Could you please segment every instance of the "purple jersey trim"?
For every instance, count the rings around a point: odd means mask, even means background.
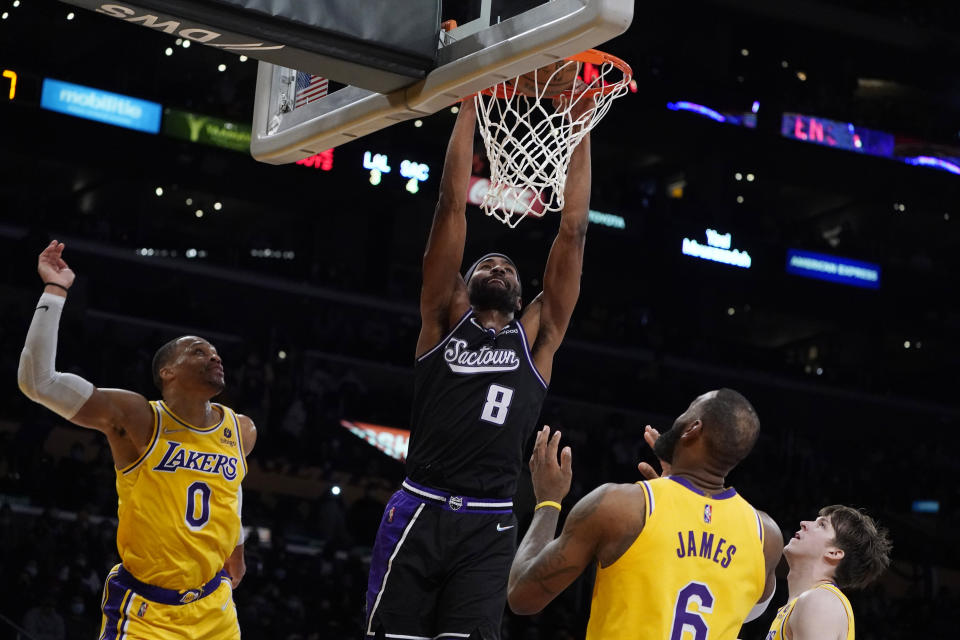
[[[548,384],[541,375],[534,363],[526,334],[521,321],[517,321],[517,325],[519,329],[521,338],[526,356],[531,369],[541,384],[543,385],[544,389],[548,389]]]
[[[706,497],[713,500],[723,500],[731,498],[737,495],[736,490],[732,487],[729,488],[715,495],[709,496],[705,493],[696,487],[689,481],[684,478],[675,476],[669,476],[669,479],[674,481],[699,495]]]

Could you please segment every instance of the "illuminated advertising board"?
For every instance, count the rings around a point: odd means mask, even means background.
[[[796,275],[864,288],[879,289],[880,285],[880,266],[875,264],[847,258],[795,249],[788,249],[786,267],[787,272]]]
[[[796,113],[787,112],[782,114],[781,135],[785,137],[866,154],[890,158],[894,156],[895,137],[891,134],[848,123]]]
[[[681,250],[684,255],[696,258],[743,268],[750,268],[752,264],[752,258],[746,250],[732,248],[732,233],[721,233],[713,229],[706,229],[706,244],[702,244],[695,239],[683,238]]]
[[[160,128],[161,110],[160,104],[93,88],[46,78],[43,81],[41,96],[41,107],[45,109],[87,119],[154,134],[158,133]]]
[[[408,430],[367,423],[345,420],[341,420],[341,425],[359,438],[393,458],[403,462],[406,458],[409,444],[410,431]]]
[[[251,125],[236,123],[219,118],[170,108],[164,108],[163,131],[165,135],[186,141],[214,146],[245,153],[249,151],[251,135]]]

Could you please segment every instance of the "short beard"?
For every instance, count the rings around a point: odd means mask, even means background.
[[[485,282],[475,284],[470,291],[470,303],[475,309],[482,310],[495,310],[507,315],[514,314],[517,310],[517,303],[519,296],[515,291],[510,288],[498,288],[485,286]]]
[[[660,435],[654,444],[653,450],[658,459],[662,460],[672,465],[675,449],[682,435],[682,428],[675,423],[671,429]]]

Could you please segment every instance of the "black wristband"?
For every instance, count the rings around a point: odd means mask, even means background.
[[[44,286],[54,286],[63,289],[66,293],[69,289],[65,286],[57,283],[51,282],[43,282]]]

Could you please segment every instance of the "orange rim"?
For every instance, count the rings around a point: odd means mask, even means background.
[[[592,96],[599,94],[605,95],[611,93],[621,86],[630,82],[632,78],[632,69],[625,61],[617,57],[595,49],[590,49],[580,53],[566,58],[566,60],[592,64],[598,66],[610,63],[622,73],[622,79],[610,84],[606,84],[588,89],[584,92]],[[507,90],[513,85],[509,79],[491,87],[483,90],[479,93],[499,98],[507,98],[512,97],[518,92]],[[563,96],[570,97],[574,93],[572,88],[559,93],[556,97]],[[528,97],[537,97],[520,93]]]

